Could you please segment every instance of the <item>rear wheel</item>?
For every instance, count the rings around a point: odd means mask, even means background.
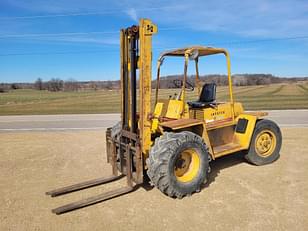
[[[162,192],[171,197],[183,198],[183,196],[190,195],[194,192],[199,191],[202,185],[207,179],[209,172],[209,157],[207,148],[201,137],[191,132],[186,131],[178,133],[167,132],[155,139],[155,143],[151,149],[147,161],[148,170],[147,173],[152,183]]]
[[[261,120],[257,122],[253,135],[248,153],[245,157],[248,161],[256,165],[262,165],[271,163],[278,159],[280,154],[279,153],[281,147],[282,141],[282,137],[281,132],[277,124],[272,121],[268,120]]]

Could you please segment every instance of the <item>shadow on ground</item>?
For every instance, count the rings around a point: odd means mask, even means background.
[[[221,170],[229,168],[235,166],[239,164],[247,164],[247,163],[244,157],[245,153],[243,152],[237,152],[237,153],[229,155],[219,158],[215,160],[210,163],[211,170],[208,181],[203,185],[202,189],[209,186],[212,182],[213,183],[218,176]]]

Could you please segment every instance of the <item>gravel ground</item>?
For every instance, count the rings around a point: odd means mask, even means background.
[[[58,187],[110,174],[110,167],[106,164],[104,130],[88,131],[21,132],[15,133],[0,133],[0,194],[0,230],[121,230],[258,230],[308,230],[308,156],[306,152],[307,146],[308,128],[283,128],[283,146],[281,152],[281,158],[276,162],[270,165],[259,167],[246,163],[240,155],[224,157],[212,163],[212,171],[210,183],[199,193],[181,200],[169,198],[156,189],[141,188],[134,192],[121,197],[59,216],[52,214],[50,210],[58,206],[108,190],[124,183],[125,179],[119,182],[115,182],[110,185],[100,186],[56,198],[46,197],[45,192]]]

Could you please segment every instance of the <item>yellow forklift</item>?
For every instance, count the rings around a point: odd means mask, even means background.
[[[278,159],[282,141],[280,129],[274,122],[262,118],[268,114],[264,112],[245,112],[241,103],[235,102],[233,96],[229,54],[225,49],[200,46],[195,46],[167,51],[158,58],[154,110],[151,110],[152,76],[152,37],[157,31],[157,26],[147,19],[141,19],[139,25],[120,30],[121,58],[121,121],[113,127],[106,130],[106,143],[107,161],[112,165],[112,176],[100,178],[46,192],[52,197],[117,180],[125,176],[128,184],[124,187],[57,208],[52,210],[56,215],[113,198],[135,190],[149,178],[151,184],[167,195],[174,198],[181,198],[199,191],[210,175],[210,162],[219,157],[243,151],[247,160],[253,164],[260,165],[271,163]],[[229,102],[220,102],[216,100],[216,83],[207,83],[202,86],[199,77],[198,63],[200,58],[219,54],[224,55],[227,62]],[[160,70],[165,59],[172,57],[182,57],[184,61],[184,73],[182,79],[175,79],[174,83],[179,89],[179,93],[167,99],[159,99],[160,77]],[[187,72],[189,61],[194,62],[196,71],[196,85],[199,96],[193,101],[186,101],[188,90],[193,90],[194,86],[188,82]]]

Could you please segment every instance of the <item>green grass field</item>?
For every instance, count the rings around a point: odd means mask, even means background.
[[[119,112],[120,108],[120,90],[81,91],[83,92],[54,92],[31,90],[15,90],[7,93],[0,93],[0,115],[55,114],[68,114],[91,113],[110,113]],[[246,110],[292,109],[308,109],[308,83],[300,84],[277,84],[262,86],[256,86],[234,87],[234,96],[236,101],[242,102]],[[227,87],[217,87],[217,97],[218,101],[227,101],[229,96],[229,92]],[[170,90],[164,89],[160,91],[160,98],[166,98],[179,91],[175,89]],[[197,96],[196,92],[188,92],[188,100],[196,100]]]

